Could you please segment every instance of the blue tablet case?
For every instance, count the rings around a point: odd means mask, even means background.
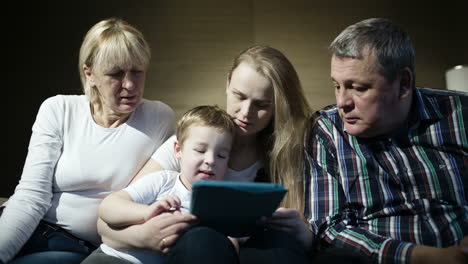
[[[263,216],[271,216],[279,205],[287,191],[282,185],[270,183],[242,182],[214,181],[195,181],[192,188],[191,213],[198,217],[200,225],[208,226],[228,236],[239,237],[251,235],[257,228],[256,222]]]

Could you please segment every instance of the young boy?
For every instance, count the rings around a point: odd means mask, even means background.
[[[99,208],[99,215],[107,224],[117,227],[140,224],[161,213],[175,211],[188,212],[190,208],[191,190],[192,183],[197,180],[221,180],[227,169],[227,164],[236,127],[230,116],[223,110],[215,106],[198,106],[185,113],[179,121],[176,134],[178,140],[174,145],[176,156],[180,160],[181,172],[167,171],[159,171],[145,176],[126,188],[111,194],[104,199]],[[141,249],[115,249],[103,243],[100,248],[105,254],[124,259],[134,263],[154,263],[162,260],[162,255],[157,252]]]

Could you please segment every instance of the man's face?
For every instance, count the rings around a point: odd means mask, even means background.
[[[343,121],[346,132],[351,135],[367,138],[385,134],[397,128],[401,123],[399,121],[406,118],[401,116],[402,112],[398,110],[401,105],[400,92],[400,78],[397,78],[393,83],[389,83],[385,77],[376,70],[376,58],[372,55],[366,55],[361,59],[332,57],[331,62],[331,76],[335,89],[336,102],[339,109],[339,114]]]

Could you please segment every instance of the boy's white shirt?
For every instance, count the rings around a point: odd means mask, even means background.
[[[124,189],[130,196],[134,202],[142,204],[151,204],[163,197],[170,194],[178,197],[181,202],[181,212],[186,213],[190,212],[191,192],[183,184],[180,178],[180,173],[175,171],[163,170],[146,175],[134,183]],[[132,263],[163,263],[164,257],[157,252],[149,250],[139,249],[114,249],[102,243],[100,247],[105,254],[130,261]]]

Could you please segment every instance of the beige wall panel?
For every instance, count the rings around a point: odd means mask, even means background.
[[[336,8],[324,1],[317,1],[295,0],[290,1],[268,0],[254,0],[254,22],[255,42],[266,43],[283,51],[291,61],[298,72],[307,97],[313,109],[319,109],[335,102],[334,91],[330,79],[330,58],[327,48],[329,44],[334,38],[346,25],[356,22],[362,17],[366,17],[369,12],[369,8],[376,4],[371,1],[366,1],[366,5],[359,6],[349,4],[345,1],[334,2],[336,6],[342,8]],[[350,7],[344,8],[347,4]],[[385,2],[381,7],[385,6]]]
[[[240,51],[252,43],[252,27],[250,1],[154,1],[153,5],[145,11],[141,23],[144,31],[152,47],[153,55],[151,67],[148,71],[146,97],[152,99],[158,99],[170,105],[176,112],[178,118],[188,109],[195,106],[205,104],[217,104],[224,108],[225,104],[224,90],[226,82],[226,75],[234,56]]]
[[[330,78],[330,57],[327,50],[327,46],[346,26],[366,18],[375,17],[384,17],[389,18],[402,25],[407,29],[414,43],[416,51],[416,72],[418,85],[439,88],[445,88],[445,70],[457,64],[466,64],[468,60],[466,49],[468,47],[466,29],[468,25],[463,19],[461,1],[455,1],[450,5],[441,6],[429,4],[425,1],[386,0],[376,1],[369,0],[361,1],[346,1],[342,0],[328,1],[318,1],[296,0],[285,1],[275,0],[253,0],[254,42],[268,44],[283,51],[295,66],[300,76],[304,88],[311,105],[315,109],[334,103],[334,96]]]

